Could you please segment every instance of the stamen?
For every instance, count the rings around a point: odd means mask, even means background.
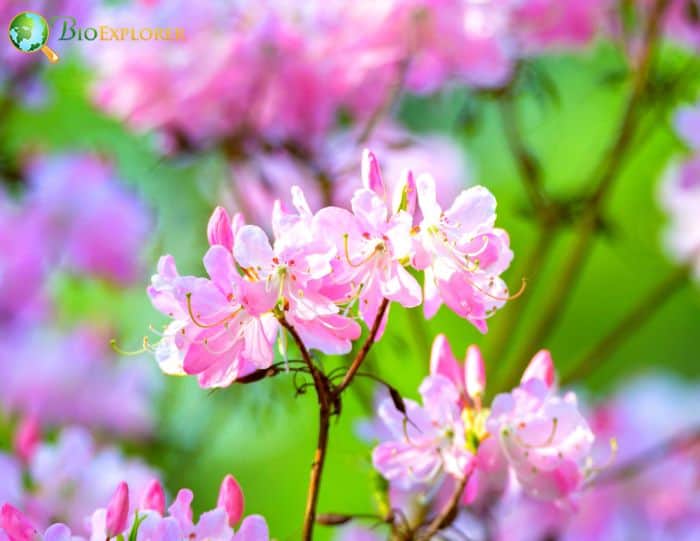
[[[529,444],[522,439],[517,432],[514,433],[514,437],[519,444],[523,447],[527,448],[532,449],[542,448],[550,446],[554,441],[556,435],[558,424],[558,418],[554,417],[552,420],[552,428],[549,436],[546,441],[540,444]]]
[[[150,346],[148,341],[148,337],[143,337],[143,343],[142,347],[138,350],[132,351],[128,351],[124,350],[118,346],[115,339],[110,339],[110,346],[112,350],[121,355],[129,356],[133,356],[140,355],[147,352],[151,352]]]
[[[360,267],[369,262],[379,251],[380,245],[377,245],[373,251],[364,259],[357,263],[353,263],[350,259],[348,240],[348,234],[343,234],[344,244],[344,249],[345,257],[347,262],[351,267],[356,268]]]
[[[231,320],[237,316],[243,309],[242,307],[227,316],[221,320],[217,322],[211,324],[207,324],[199,322],[193,311],[191,299],[193,293],[189,292],[185,294],[186,296],[188,312],[193,323],[198,327],[206,329],[207,328],[211,328],[219,326]]]

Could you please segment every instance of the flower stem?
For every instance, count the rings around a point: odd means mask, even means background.
[[[624,160],[634,138],[639,121],[639,107],[647,89],[655,50],[663,19],[669,0],[656,0],[649,18],[644,34],[644,43],[639,62],[632,84],[632,90],[615,140],[596,173],[600,177],[592,183],[595,187],[589,198],[574,232],[575,236],[574,245],[569,251],[569,255],[548,298],[544,301],[541,316],[531,333],[529,339],[516,357],[504,386],[508,389],[516,383],[532,355],[540,348],[555,329],[567,304],[568,299],[584,266],[594,239],[604,201],[620,171],[624,164]]]
[[[450,525],[454,520],[454,516],[456,512],[468,481],[469,476],[465,476],[463,479],[459,480],[458,484],[450,499],[439,514],[430,522],[425,530],[417,538],[418,541],[429,541],[439,531]]]
[[[340,384],[334,389],[334,396],[339,397],[344,390],[351,384],[357,372],[366,358],[375,340],[389,304],[389,299],[383,299],[381,304],[378,310],[377,315],[367,338],[351,365]]]
[[[280,315],[279,320],[281,324],[290,334],[296,343],[313,379],[319,405],[319,428],[316,448],[311,468],[303,526],[302,535],[302,541],[311,541],[313,537],[313,531],[316,519],[316,513],[323,471],[327,450],[329,436],[330,420],[332,409],[332,394],[328,379],[318,368],[314,363],[305,345],[295,329],[284,317]]]
[[[627,338],[650,318],[666,301],[670,299],[673,293],[686,283],[691,269],[687,265],[675,270],[642,299],[593,349],[573,364],[573,368],[571,372],[562,378],[561,383],[566,384],[582,379],[598,368],[603,360],[611,355]]]

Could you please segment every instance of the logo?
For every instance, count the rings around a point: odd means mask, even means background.
[[[50,29],[49,25],[44,17],[36,13],[26,11],[19,14],[12,19],[9,26],[9,38],[12,44],[20,51],[24,53],[31,54],[39,51],[43,52],[51,63],[55,63],[59,60],[59,56],[51,48],[46,45],[49,37]]]

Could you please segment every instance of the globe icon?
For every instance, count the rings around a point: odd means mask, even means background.
[[[41,15],[31,12],[22,12],[13,18],[9,27],[9,38],[13,45],[20,51],[26,53],[33,53],[41,49],[51,62],[56,62],[58,59],[58,55],[46,45],[49,35],[49,26],[46,20]]]

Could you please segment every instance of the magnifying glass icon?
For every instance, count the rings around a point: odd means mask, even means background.
[[[21,13],[14,17],[10,23],[8,32],[11,43],[21,52],[30,54],[39,51],[43,52],[51,63],[58,63],[59,57],[55,51],[46,45],[49,37],[50,28],[45,18],[36,13],[26,11]]]

